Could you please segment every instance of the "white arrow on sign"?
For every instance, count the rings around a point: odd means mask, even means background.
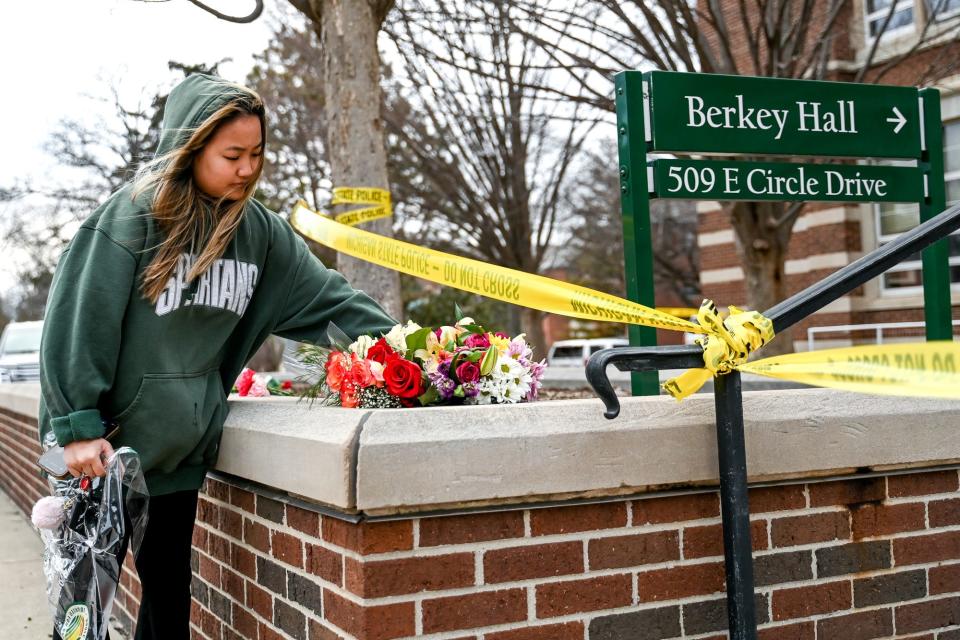
[[[906,124],[907,120],[899,110],[897,107],[893,107],[894,117],[887,118],[886,121],[891,123],[895,123],[894,134],[899,133],[903,126]]]

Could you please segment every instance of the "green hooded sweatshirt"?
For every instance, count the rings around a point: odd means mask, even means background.
[[[39,424],[41,443],[51,430],[60,445],[104,435],[101,416],[115,419],[121,428],[112,441],[113,447],[130,446],[139,453],[151,495],[198,489],[217,458],[222,426],[228,414],[227,396],[239,372],[270,334],[325,345],[327,325],[332,320],[350,336],[386,332],[397,322],[366,294],[352,288],[338,272],[324,268],[286,221],[254,199],[247,204],[240,226],[222,256],[201,276],[188,283],[185,276],[198,256],[184,253],[157,304],[151,304],[139,291],[142,275],[164,237],[150,212],[148,195],[133,201],[129,183],[108,198],[81,226],[59,259],[48,299],[41,345],[41,389]],[[190,131],[221,107],[235,90],[216,77],[194,74],[173,89],[167,102],[158,154],[185,143]]]

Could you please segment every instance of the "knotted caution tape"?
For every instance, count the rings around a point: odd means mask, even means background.
[[[676,399],[681,400],[700,389],[707,380],[718,375],[724,375],[745,364],[749,355],[774,338],[773,326],[771,321],[757,311],[743,311],[733,306],[729,307],[729,316],[723,320],[713,301],[706,299],[702,303],[697,315],[699,323],[708,333],[694,340],[703,348],[704,368],[688,370],[679,376],[664,383],[663,388]]]

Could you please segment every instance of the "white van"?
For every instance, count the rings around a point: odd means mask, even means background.
[[[42,327],[42,321],[30,321],[28,322],[12,322],[6,325],[0,335],[0,382],[11,382],[38,381],[40,377],[39,362]]]
[[[585,366],[591,355],[603,349],[629,345],[629,341],[624,338],[597,338],[593,339],[573,339],[556,341],[549,349],[547,360],[549,366]]]

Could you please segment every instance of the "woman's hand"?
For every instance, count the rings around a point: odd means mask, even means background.
[[[64,447],[64,460],[69,471],[74,478],[84,475],[91,477],[101,477],[107,475],[104,466],[104,462],[113,452],[112,445],[105,439],[101,439],[73,441]]]

